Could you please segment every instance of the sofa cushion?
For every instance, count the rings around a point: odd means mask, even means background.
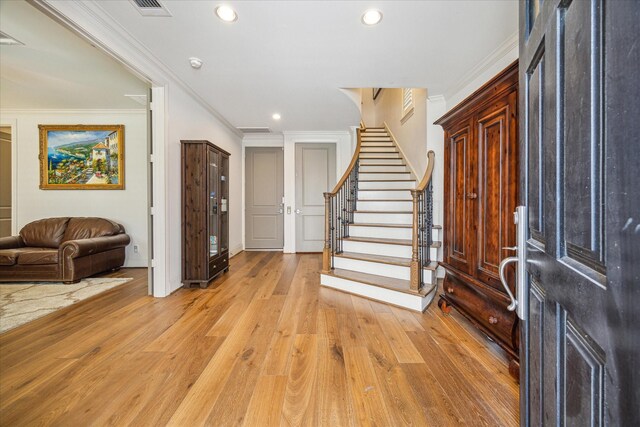
[[[77,240],[108,236],[119,234],[124,231],[121,225],[112,221],[106,219],[93,217],[80,217],[76,218],[71,218],[68,223],[62,241]]]
[[[47,259],[51,260],[53,255],[56,259],[52,262],[33,262],[30,264],[42,264],[57,263],[57,258],[58,250],[54,249],[27,247],[11,249],[4,249],[0,250],[0,265],[5,266],[11,266],[18,263],[25,264],[19,259],[23,256],[27,255],[27,261],[31,256],[31,259]],[[55,255],[49,254],[48,256],[40,253],[55,253]]]
[[[69,220],[68,216],[59,218],[48,218],[32,222],[23,227],[19,234],[22,238],[26,246],[35,247],[54,248],[58,248],[63,239]]]
[[[17,263],[20,265],[35,265],[58,264],[58,255],[59,251],[56,249],[42,249],[40,250],[24,251],[19,254]]]

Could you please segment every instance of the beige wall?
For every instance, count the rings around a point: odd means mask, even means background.
[[[145,108],[133,110],[0,110],[0,121],[16,123],[16,137],[15,145],[17,161],[15,174],[16,180],[16,223],[18,230],[29,222],[48,217],[65,216],[94,216],[107,218],[122,224],[131,238],[131,243],[126,249],[125,267],[146,267],[148,263],[148,213],[147,190],[147,117]],[[39,137],[38,124],[79,124],[123,124],[125,131],[124,139],[125,161],[125,190],[40,190]],[[138,252],[134,252],[134,245],[138,246]]]
[[[372,127],[382,126],[386,123],[396,139],[411,168],[420,179],[424,173],[427,165],[426,118],[427,90],[418,88],[413,90],[414,105],[414,113],[402,123],[402,88],[384,88],[375,100],[372,99],[372,89],[362,89],[362,114],[363,120],[367,126]]]

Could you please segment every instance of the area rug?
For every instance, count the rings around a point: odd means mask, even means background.
[[[67,285],[62,283],[44,282],[4,283],[0,284],[0,333],[4,332],[68,306],[128,282],[133,278],[86,278],[75,284]]]

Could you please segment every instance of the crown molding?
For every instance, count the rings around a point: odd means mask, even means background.
[[[165,86],[171,84],[178,86],[189,96],[217,119],[224,126],[235,135],[242,139],[243,134],[187,84],[172,71],[119,23],[113,19],[101,8],[97,2],[89,2],[42,0],[27,0],[33,5],[71,30],[122,64],[134,74],[140,78],[157,86]]]
[[[519,44],[519,34],[517,30],[515,33],[510,36],[484,59],[460,78],[456,84],[444,92],[444,98],[450,100],[463,91],[477,79],[489,70],[492,66],[511,54],[515,48],[517,52]]]
[[[435,103],[444,102],[446,101],[446,99],[444,95],[433,95],[427,97],[427,101]]]

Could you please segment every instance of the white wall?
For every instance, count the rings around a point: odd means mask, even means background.
[[[148,263],[147,194],[147,118],[145,109],[136,110],[0,110],[0,121],[15,123],[16,129],[16,226],[18,230],[31,221],[47,217],[64,216],[94,216],[107,218],[123,224],[132,241],[126,250],[125,267],[146,267]],[[39,124],[123,124],[125,129],[125,190],[40,190],[39,185],[40,168],[39,159]],[[139,253],[134,253],[133,245],[139,246]]]
[[[181,150],[180,140],[207,140],[230,153],[229,166],[229,248],[231,257],[243,249],[242,231],[242,145],[240,137],[233,133],[209,112],[182,90],[174,85],[167,90],[168,135],[165,155],[167,192],[167,219],[168,239],[167,244],[169,265],[168,276],[168,291],[172,292],[181,286],[181,247],[182,243],[181,220]]]

